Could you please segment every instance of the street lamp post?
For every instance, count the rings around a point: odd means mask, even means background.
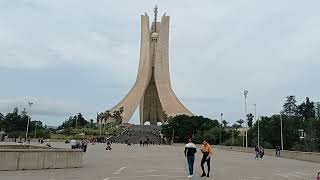
[[[234,145],[234,128],[232,128],[232,145]]]
[[[219,114],[221,115],[221,125],[219,129],[220,129],[219,134],[219,145],[221,145],[221,133],[222,125],[223,113]]]
[[[259,140],[259,120],[257,120],[256,109],[256,104],[254,104],[254,111],[255,113],[254,117],[255,115],[255,120],[258,124],[258,147],[260,147]]]
[[[248,146],[248,142],[247,129],[248,125],[247,114],[247,98],[248,90],[244,90],[245,105],[245,129],[246,143],[246,149]]]
[[[260,115],[257,122],[258,122],[258,147],[260,147],[260,122],[259,124],[260,120]]]
[[[102,121],[101,117],[100,119],[97,111],[97,117],[96,115],[97,122],[99,126],[99,128],[100,134],[99,132],[100,136],[101,138],[101,134],[102,132],[101,131]]]
[[[242,147],[245,147],[245,131],[244,133],[245,127],[244,126],[246,125],[243,125],[242,128]]]
[[[30,117],[28,117],[28,119],[26,131],[25,139],[27,142],[28,135],[29,127],[31,116],[31,108],[34,103],[32,102],[28,102],[29,107],[30,111]]]
[[[281,150],[285,149],[284,148],[283,137],[283,128],[282,115],[280,111],[280,124],[281,128],[280,126],[281,130]]]
[[[35,122],[35,127],[36,125],[35,129],[35,133],[34,138],[36,138],[37,128],[38,124],[39,123]]]

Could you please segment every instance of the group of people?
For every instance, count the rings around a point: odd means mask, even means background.
[[[84,153],[85,151],[86,153],[87,147],[89,142],[87,138],[84,139],[80,142],[82,143],[75,141],[77,140],[72,140],[70,141],[71,149],[82,149]]]
[[[140,140],[140,147],[148,146],[149,144],[152,145],[150,144],[155,145],[155,140],[150,141],[149,138],[148,139],[144,141]]]
[[[39,138],[38,140],[38,144],[43,144],[45,140],[43,139],[45,138]]]
[[[263,160],[264,152],[264,150],[261,145],[260,147],[258,146],[256,146],[255,149],[255,159],[259,159]]]
[[[203,155],[200,164],[202,169],[202,173],[201,177],[205,177],[205,176],[209,177],[210,171],[210,162],[213,151],[210,145],[207,140],[204,140],[200,150]],[[192,139],[189,139],[189,142],[186,144],[184,152],[185,156],[187,159],[189,171],[189,173],[188,177],[191,178],[193,175],[194,167],[195,155],[197,151],[197,149],[195,145],[192,141]],[[207,165],[207,172],[206,174],[204,166],[205,162]]]

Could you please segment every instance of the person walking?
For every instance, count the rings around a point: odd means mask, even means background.
[[[260,151],[259,147],[257,146],[255,146],[255,159],[259,159]]]
[[[203,172],[201,176],[201,177],[205,177],[205,176],[209,177],[210,171],[210,158],[213,153],[212,149],[208,142],[206,141],[208,140],[204,140],[203,143],[202,148],[201,146],[201,151],[203,154],[203,156],[201,162],[201,167]],[[204,163],[207,163],[208,172],[206,175],[204,168]]]
[[[260,155],[260,159],[263,160],[264,152],[264,150],[261,145],[259,153]]]
[[[192,139],[189,139],[187,145],[186,143],[184,152],[185,156],[187,159],[189,171],[189,173],[188,177],[191,178],[193,175],[194,166],[195,154],[197,152],[196,147],[194,143],[192,143]]]
[[[319,171],[316,179],[316,180],[320,180],[320,173]]]
[[[76,149],[76,140],[72,139],[71,141],[70,139],[70,143],[71,149]]]
[[[280,146],[276,146],[276,157],[280,157],[280,150],[281,152]]]
[[[86,152],[88,143],[88,141],[86,137],[82,142],[83,153],[84,152]]]

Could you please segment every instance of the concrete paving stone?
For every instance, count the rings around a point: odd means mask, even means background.
[[[159,145],[144,147],[138,145],[128,146],[120,144],[112,144],[112,151],[105,151],[106,144],[97,144],[93,145],[89,145],[87,152],[84,157],[84,164],[82,168],[64,169],[33,170],[15,171],[0,171],[0,180],[95,180],[181,180],[179,179],[187,180],[187,171],[186,163],[183,152],[184,147],[180,145],[175,146]],[[255,160],[253,154],[229,151],[215,150],[211,163],[213,171],[210,178],[200,178],[201,172],[200,164],[201,154],[199,149],[195,161],[195,174],[193,180],[205,179],[226,180],[314,180],[318,171],[320,171],[320,163],[301,161],[267,156],[262,160]],[[50,144],[55,147],[61,147],[70,148],[68,144],[53,142]]]

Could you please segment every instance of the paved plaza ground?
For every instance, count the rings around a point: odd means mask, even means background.
[[[84,157],[84,168],[64,169],[36,170],[14,171],[0,171],[0,180],[94,180],[176,180],[183,179],[187,180],[186,162],[183,153],[184,147],[180,145],[172,146],[158,146],[140,147],[139,145],[129,146],[117,144],[112,145],[112,151],[105,151],[105,144],[98,144],[94,145],[89,145],[88,150]],[[254,160],[253,154],[215,150],[212,162],[213,173],[210,178],[200,178],[200,155],[199,151],[195,164],[195,176],[191,179],[195,180],[202,179],[229,180],[315,180],[316,172],[320,171],[320,163],[308,162],[267,156],[262,160]],[[69,146],[62,143],[50,143],[55,147],[65,147],[69,148]]]

